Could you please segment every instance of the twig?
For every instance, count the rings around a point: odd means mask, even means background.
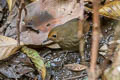
[[[82,60],[83,63],[85,59],[84,58],[84,43],[83,32],[83,28],[84,14],[84,0],[80,0],[80,8],[81,10],[79,23],[78,32],[78,38],[80,39],[79,46],[79,50]]]
[[[90,69],[89,78],[87,79],[92,80],[96,80],[97,77],[95,73],[96,63],[98,52],[99,43],[100,35],[100,27],[99,14],[98,9],[99,11],[99,6],[100,0],[93,0],[93,14],[94,12],[93,17],[93,24],[94,22],[93,26],[92,39],[92,46],[91,51],[92,55],[91,56]]]
[[[27,13],[27,8],[26,10],[24,0],[21,0],[21,2],[19,8],[18,14],[17,25],[17,31],[16,29],[17,33],[17,37],[18,45],[20,45],[20,24],[22,11],[24,8],[25,14],[26,17]]]
[[[78,32],[78,36],[80,39],[83,34],[83,25],[84,13],[84,0],[80,0],[80,8],[81,10],[79,23]]]
[[[83,74],[83,75],[76,76],[64,79],[65,80],[72,80],[83,77],[87,76],[87,74]]]

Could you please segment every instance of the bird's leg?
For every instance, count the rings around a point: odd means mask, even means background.
[[[64,65],[66,55],[67,56],[69,52],[70,51],[65,51],[65,54],[61,63],[61,65],[60,69],[62,69]]]
[[[80,43],[79,50],[81,58],[81,63],[84,64],[85,62],[85,57],[84,52],[85,40],[84,38],[81,38]]]

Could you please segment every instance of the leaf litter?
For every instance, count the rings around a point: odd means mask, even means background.
[[[72,5],[75,4],[71,2],[69,3],[73,6],[67,6],[67,10],[66,7],[67,3],[64,5],[53,5],[56,2],[50,3],[52,0],[49,0],[47,3],[47,0],[44,1],[46,2],[42,3],[40,2],[41,5],[40,6],[38,2],[34,2],[27,6],[29,7],[26,7],[31,9],[28,9],[28,13],[31,13],[27,15],[28,21],[29,24],[29,21],[33,23],[35,26],[33,29],[35,28],[36,29],[40,31],[40,33],[37,33],[33,31],[29,30],[25,27],[27,29],[22,29],[22,26],[21,29],[21,39],[24,43],[36,45],[40,45],[47,37],[48,33],[51,29],[57,25],[63,24],[64,23],[73,18],[77,17],[79,16],[75,13],[79,13],[78,10],[79,12],[78,4]],[[1,73],[6,76],[4,79],[8,78],[31,79],[35,79],[38,75],[35,70],[32,63],[25,59],[28,59],[25,54],[22,54],[20,51],[19,53],[15,52],[17,53],[4,61],[6,62],[4,62],[0,63],[5,65],[1,66],[0,70],[0,74]],[[50,77],[56,80],[59,80],[71,77],[74,76],[72,77],[79,75],[86,74],[86,71],[74,72],[66,69],[64,68],[65,67],[61,68],[61,62],[63,62],[63,59],[65,55],[63,51],[59,50],[52,50],[44,48],[37,50],[39,51],[41,56],[45,53],[49,51],[52,53],[50,55],[50,53],[45,56],[44,57],[46,61],[50,61],[51,66],[49,71]],[[16,14],[12,14],[13,17],[8,20],[11,20],[7,22],[11,22],[8,27],[7,27],[5,31],[5,35],[8,36],[15,38],[16,38],[16,34],[15,29],[16,24],[15,24],[17,19],[15,17]],[[41,16],[42,12],[46,12],[46,11],[50,14],[51,14],[52,17],[46,22],[41,23],[36,25],[36,23],[40,23],[38,22],[31,21],[31,20],[36,14]],[[64,62],[64,66],[65,64],[78,63],[79,65],[80,59],[78,53],[75,53],[71,52],[65,57]],[[89,44],[92,44],[88,41],[87,40],[88,45],[86,47],[86,56],[89,61],[89,54],[90,46]],[[58,7],[59,8],[60,6],[60,10],[56,13],[55,12]],[[108,32],[104,31],[105,33],[104,32],[105,36],[109,31],[108,29]],[[25,25],[24,22],[21,22],[21,25]],[[87,35],[87,38],[90,38],[91,35]],[[48,9],[52,4],[52,9]],[[81,79],[82,80],[84,77],[80,78],[79,79],[79,80]],[[56,8],[54,11],[53,8],[54,7]],[[71,13],[71,7],[73,8]],[[23,61],[25,60],[27,63],[27,64]],[[17,66],[17,69],[15,69],[15,66]],[[24,16],[24,14],[22,18],[23,20]],[[18,56],[22,55],[21,57]],[[48,5],[47,7],[45,6]],[[102,45],[102,40],[101,43]],[[18,71],[16,70],[19,69]],[[10,75],[7,74],[9,73]],[[49,2],[50,4],[48,4]],[[39,21],[41,21],[40,19]],[[105,28],[104,30],[106,30]],[[7,63],[5,64],[3,63]],[[25,67],[25,71],[24,69]],[[76,80],[78,80],[77,78]],[[75,8],[76,7],[78,8]],[[36,11],[33,11],[34,10]],[[64,16],[61,16],[62,15]],[[7,70],[9,71],[6,71]],[[19,73],[21,74],[18,74]]]

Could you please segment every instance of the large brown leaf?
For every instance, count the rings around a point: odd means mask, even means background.
[[[32,23],[33,27],[41,31],[40,32],[39,34],[38,34],[34,32],[32,32],[26,31],[21,33],[21,40],[25,43],[37,45],[39,45],[45,40],[46,40],[48,34],[51,29],[56,26],[64,23],[74,18],[80,17],[79,16],[81,12],[81,10],[80,3],[77,3],[77,0],[67,0],[65,1],[61,0],[63,1],[57,0],[43,0],[45,1],[39,0],[41,1],[34,2],[28,5],[27,8],[28,14],[25,19],[25,23]],[[30,40],[27,40],[28,39]]]

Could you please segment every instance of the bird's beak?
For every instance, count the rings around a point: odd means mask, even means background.
[[[47,39],[43,41],[42,45],[49,45],[55,42],[53,42],[53,41],[47,38]]]
[[[58,44],[53,42],[53,41],[49,39],[45,39],[47,40],[43,41],[42,45],[45,46],[47,46],[49,48],[56,49],[61,48]]]

